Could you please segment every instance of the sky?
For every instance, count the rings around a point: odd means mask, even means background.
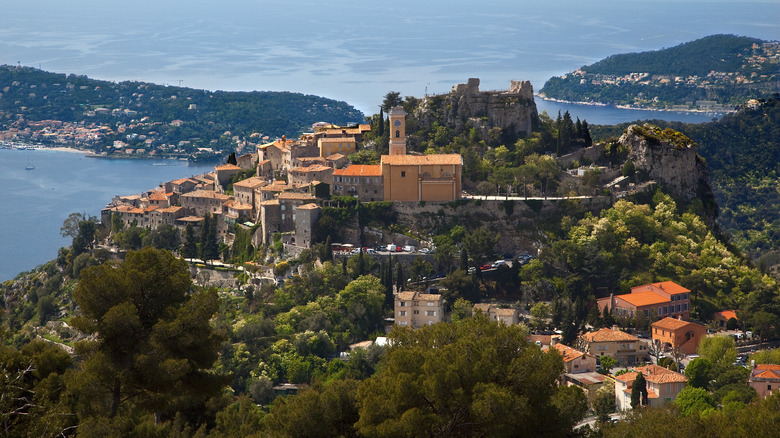
[[[4,0],[0,23],[0,64],[20,64],[62,73],[74,73],[107,80],[136,80],[214,90],[238,91],[262,90],[303,92],[346,101],[367,113],[374,112],[388,90],[420,97],[426,93],[443,93],[472,76],[482,79],[482,89],[508,89],[510,80],[530,80],[537,91],[549,77],[567,72],[613,54],[665,48],[715,33],[731,33],[773,40],[780,39],[780,1],[745,2],[689,0],[669,1],[601,0],[597,2],[566,0],[531,1],[489,0],[474,2],[433,0],[380,2],[344,0],[338,2],[243,0],[135,0],[131,2],[84,0]]]

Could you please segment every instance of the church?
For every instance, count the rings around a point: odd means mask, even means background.
[[[334,193],[355,196],[364,201],[384,200],[389,201],[453,201],[461,198],[461,185],[462,159],[461,154],[408,155],[406,148],[405,118],[406,114],[401,107],[392,107],[388,113],[390,125],[389,155],[382,155],[380,165],[352,165],[345,169],[334,171]]]

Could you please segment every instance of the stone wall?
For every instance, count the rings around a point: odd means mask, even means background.
[[[471,230],[483,226],[501,235],[496,250],[503,253],[515,253],[524,251],[533,252],[539,248],[540,225],[546,221],[559,221],[564,215],[574,215],[579,212],[588,211],[597,212],[609,207],[612,201],[609,197],[597,197],[588,199],[546,200],[464,200],[449,202],[395,202],[393,207],[398,216],[398,222],[404,224],[415,234],[432,234],[439,227],[459,224]]]
[[[488,131],[494,127],[500,128],[505,135],[513,137],[530,134],[538,121],[538,114],[533,95],[533,87],[529,81],[511,81],[510,89],[506,91],[479,91],[480,80],[476,78],[470,78],[467,83],[454,86],[451,93],[433,98],[426,97],[415,113],[417,120],[422,124],[432,124],[435,120],[434,114],[438,112],[443,116],[442,124],[453,128],[457,135],[469,124],[474,127],[482,139],[488,140]]]

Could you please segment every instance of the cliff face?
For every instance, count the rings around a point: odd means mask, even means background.
[[[708,214],[714,218],[717,214],[717,207],[714,203],[713,193],[709,181],[709,175],[706,164],[696,151],[696,144],[691,140],[681,133],[668,129],[662,130],[655,126],[647,124],[643,126],[635,125],[630,126],[620,138],[618,142],[628,150],[628,160],[632,161],[638,172],[646,174],[647,178],[657,181],[666,193],[687,204],[698,198],[704,203]]]
[[[538,114],[534,99],[532,86],[529,81],[511,81],[510,89],[506,91],[479,91],[479,79],[472,78],[465,84],[457,84],[449,94],[430,97],[426,97],[416,111],[415,116],[420,123],[429,125],[437,121],[446,126],[452,127],[457,135],[469,124],[474,127],[481,138],[486,140],[490,129],[496,127],[501,129],[503,135],[515,138],[531,133],[538,121]]]

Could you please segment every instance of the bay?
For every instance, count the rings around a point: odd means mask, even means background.
[[[169,160],[111,160],[86,157],[84,153],[39,149],[30,151],[22,150],[0,149],[0,281],[12,279],[21,271],[26,271],[55,258],[60,247],[69,246],[71,241],[59,234],[62,224],[69,214],[77,212],[99,217],[101,210],[117,195],[137,194],[157,187],[160,183],[213,170],[213,164],[190,165],[186,162]],[[25,170],[28,161],[36,167],[32,170]]]

